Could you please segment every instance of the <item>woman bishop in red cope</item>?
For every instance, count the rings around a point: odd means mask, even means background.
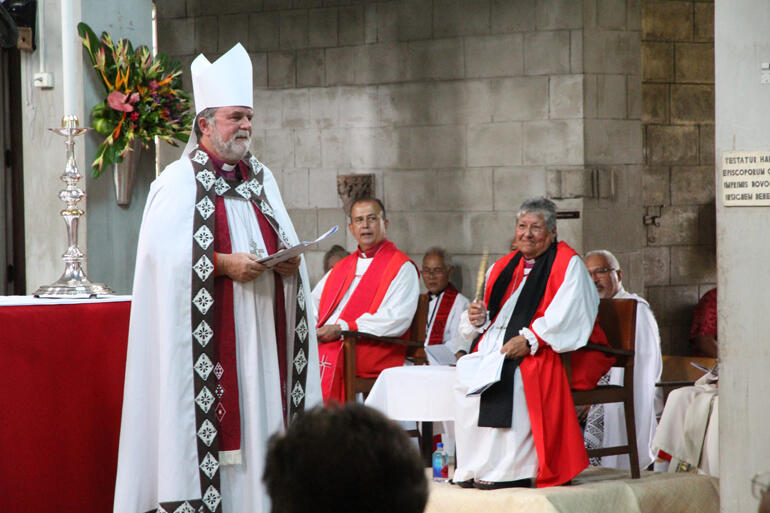
[[[487,489],[517,486],[532,486],[533,479],[538,487],[558,485],[569,481],[589,465],[569,388],[558,353],[577,350],[590,340],[600,343],[607,340],[595,324],[599,300],[596,289],[578,254],[564,242],[557,242],[555,203],[543,197],[524,201],[518,212],[514,243],[516,250],[494,263],[488,272],[483,302],[473,302],[461,318],[459,332],[466,340],[480,337],[470,353],[458,361],[455,390],[457,467],[453,480],[459,485]],[[573,373],[573,387],[592,388],[613,361],[593,351],[582,356]],[[501,365],[500,381],[495,380]]]

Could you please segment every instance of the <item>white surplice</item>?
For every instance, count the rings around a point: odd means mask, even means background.
[[[196,185],[190,160],[184,157],[166,168],[152,184],[145,209],[139,237],[130,325],[114,509],[115,513],[138,513],[156,509],[158,503],[201,499],[198,461],[193,376],[191,321],[191,268],[193,216],[195,207]],[[273,311],[274,301],[274,279],[270,270],[252,282],[233,286],[234,315],[241,417],[241,464],[220,465],[223,510],[227,512],[269,513],[270,503],[261,480],[268,436],[284,428]],[[264,249],[258,222],[251,204],[241,200],[225,198],[233,252],[248,252],[251,239]],[[264,167],[264,187],[275,217],[293,245],[299,242],[283,203],[272,173]],[[322,403],[315,330],[310,328],[305,408]],[[287,365],[291,366],[292,356],[297,282],[295,277],[283,278],[287,327]],[[298,272],[303,279],[305,298],[310,294],[304,257]],[[315,325],[313,314],[308,312],[308,325]]]
[[[467,310],[470,302],[465,296],[458,292],[455,298],[450,311],[448,315],[443,334],[443,342],[454,354],[462,350],[468,353],[472,341],[465,340],[458,332],[458,328],[462,313]],[[425,340],[426,346],[431,335],[436,314],[446,291],[442,291],[438,296],[430,294],[430,299],[428,305],[428,320],[426,330],[426,338]]]
[[[410,326],[416,310],[419,297],[419,281],[416,269],[411,262],[407,260],[401,267],[389,286],[377,311],[373,313],[364,313],[356,320],[357,331],[371,334],[377,336],[401,336]],[[337,306],[324,325],[339,324],[344,331],[348,329],[347,323],[339,317],[364,274],[374,259],[358,256],[354,279]],[[329,275],[329,270],[314,288],[312,293],[314,317],[318,319],[318,310],[324,286]]]
[[[637,300],[634,366],[634,410],[639,461],[640,468],[644,469],[655,460],[652,443],[657,425],[657,417],[662,411],[663,403],[662,390],[654,385],[660,380],[662,368],[660,337],[657,323],[647,301],[635,294],[627,292],[622,287],[612,299],[633,299]],[[622,403],[608,403],[603,405],[604,417],[603,446],[608,447],[627,444],[624,410]],[[630,469],[628,455],[612,455],[601,458],[601,466],[622,469]],[[623,385],[624,369],[612,367],[610,371],[609,385]]]
[[[453,479],[460,482],[471,479],[497,482],[533,478],[538,474],[538,459],[534,443],[520,367],[514,373],[513,419],[511,428],[478,427],[478,420],[480,399],[478,395],[466,397],[469,387],[478,379],[477,372],[485,358],[497,359],[504,341],[505,330],[525,283],[526,277],[502,306],[495,321],[488,326],[477,352],[461,357],[457,365],[457,382],[455,386],[456,417],[455,430],[458,466]],[[569,261],[563,282],[542,316],[531,323],[532,330],[525,328],[521,331],[531,343],[533,352],[539,349],[533,331],[558,353],[575,350],[585,345],[592,331],[599,301],[596,289],[580,257],[575,255]],[[458,332],[468,341],[479,331],[470,324],[466,311],[462,316]]]

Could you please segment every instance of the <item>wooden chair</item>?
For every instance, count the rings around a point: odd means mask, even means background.
[[[343,331],[344,375],[346,402],[355,402],[358,392],[367,397],[377,378],[364,378],[356,375],[356,344],[361,337],[380,342],[407,345],[407,351],[406,358],[416,365],[427,364],[427,359],[424,349],[424,344],[426,333],[428,298],[427,294],[421,294],[418,301],[418,305],[410,327],[410,340],[404,340],[397,338],[376,336],[362,332],[354,331]],[[433,433],[432,423],[424,422],[422,433],[417,429],[407,430],[407,434],[418,439],[420,450],[426,462],[430,461],[433,445],[432,441]]]
[[[640,474],[634,415],[634,398],[633,381],[636,316],[636,299],[600,299],[598,318],[599,324],[607,336],[610,348],[589,343],[585,348],[610,354],[616,358],[613,367],[624,368],[624,385],[599,385],[591,390],[571,390],[575,406],[622,402],[624,407],[627,441],[626,445],[593,449],[588,451],[589,457],[601,457],[610,455],[629,454],[631,472],[632,478],[639,478]],[[568,378],[571,384],[571,370],[568,356],[563,359]]]

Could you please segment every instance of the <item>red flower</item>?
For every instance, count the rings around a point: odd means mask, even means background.
[[[158,89],[159,85],[157,81],[155,80],[151,80],[149,83],[149,88],[151,91],[155,91]]]
[[[134,109],[132,105],[126,102],[128,96],[118,91],[113,91],[108,95],[107,100],[110,107],[115,110],[126,112],[132,112]]]
[[[132,112],[129,117],[130,117],[131,121],[137,121],[139,118],[139,113],[137,112]]]

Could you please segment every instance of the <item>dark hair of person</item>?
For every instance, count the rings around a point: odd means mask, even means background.
[[[383,202],[379,199],[374,197],[366,196],[358,198],[351,204],[348,214],[352,222],[352,211],[355,206],[360,203],[374,203],[378,205],[381,210],[383,220],[387,219],[386,212]]]
[[[323,261],[323,265],[324,273],[330,269],[329,261],[332,257],[337,256],[343,258],[351,254],[346,250],[342,246],[335,244],[324,254]]]
[[[377,411],[360,404],[351,404],[344,406],[318,407],[298,416],[285,433],[274,434],[269,441],[263,480],[272,501],[272,513],[422,513],[427,501],[428,487],[423,464],[417,450],[400,426]]]

